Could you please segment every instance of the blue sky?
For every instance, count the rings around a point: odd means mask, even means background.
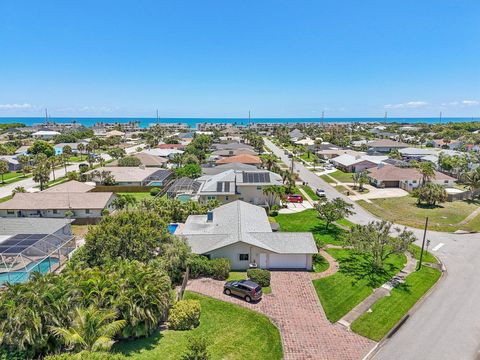
[[[162,117],[245,117],[250,109],[254,117],[318,117],[324,109],[326,117],[382,117],[386,110],[391,117],[437,116],[441,110],[445,116],[480,116],[480,1],[474,0],[320,1],[228,1],[196,0],[174,1],[128,1],[114,0],[51,1],[1,0],[0,5],[0,116],[41,116],[46,106],[52,116],[154,116],[157,107]]]

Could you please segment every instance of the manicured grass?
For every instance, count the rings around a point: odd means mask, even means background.
[[[310,186],[306,185],[301,185],[300,187],[308,194],[311,199],[315,201],[319,200],[318,194],[317,196],[315,192]]]
[[[347,173],[340,170],[336,170],[336,171],[329,174],[331,176],[337,180],[344,183],[352,183],[353,181],[353,177],[352,179],[353,173]]]
[[[322,256],[320,254],[316,254],[314,257],[313,262],[313,268],[314,272],[320,273],[326,271],[330,266],[330,265],[326,259]]]
[[[334,179],[333,179],[327,175],[325,174],[323,175],[322,175],[319,177],[328,183],[331,184],[335,183]]]
[[[328,249],[327,251],[339,262],[340,268],[338,272],[332,276],[312,281],[327,317],[331,322],[335,322],[339,320],[363,300],[372,294],[373,289],[377,288],[390,279],[404,267],[406,259],[404,254],[390,256],[385,263],[382,273],[372,273],[368,259],[366,257],[354,254],[352,250],[344,249]]]
[[[246,271],[231,271],[227,280],[228,281],[240,280],[247,279],[247,275]],[[266,287],[262,287],[262,292],[265,294],[270,294],[272,290],[270,286]]]
[[[368,203],[364,201],[359,201],[358,203],[373,214],[377,216],[393,222],[419,228],[423,228],[425,223],[425,218],[429,216],[429,222],[428,229],[437,231],[452,232],[459,229],[470,228],[469,230],[480,231],[480,219],[475,219],[464,225],[458,224],[476,209],[478,208],[478,202],[463,201],[447,202],[435,207],[417,206],[416,199],[410,196],[405,196],[392,199],[371,199],[372,203]]]
[[[314,209],[308,209],[297,213],[289,214],[278,214],[275,218],[276,222],[280,224],[280,231],[293,232],[312,232],[318,246],[322,246],[325,244],[343,245],[343,238],[346,232],[334,224],[330,224],[329,228],[325,230],[325,222],[319,219],[317,211]]]
[[[134,359],[145,360],[155,359],[170,360],[179,360],[186,351],[190,336],[194,334],[207,338],[209,354],[212,360],[221,359],[238,360],[245,359],[245,355],[254,353],[256,358],[273,360],[282,359],[283,353],[280,335],[278,330],[267,317],[248,309],[186,291],[186,298],[199,300],[201,304],[201,312],[200,325],[196,329],[187,331],[178,331],[168,330],[156,333],[148,338],[123,342],[116,345],[113,349]]]
[[[342,185],[337,185],[336,184],[335,189],[341,193],[346,195],[348,191],[351,195],[352,193],[346,186]]]
[[[302,160],[309,162],[313,162],[318,158],[314,154],[310,152],[309,157],[307,152],[306,152],[299,156]]]
[[[336,221],[337,224],[350,228],[354,226],[355,224],[347,219],[343,218],[345,219],[343,219]]]
[[[397,285],[391,292],[391,295],[380,299],[372,306],[372,312],[367,312],[363,314],[351,324],[351,329],[361,335],[376,341],[381,340],[402,318],[423,295],[434,285],[441,275],[441,271],[424,266],[420,271],[413,273],[406,277],[405,283]]]
[[[130,195],[134,197],[139,203],[142,199],[147,198],[153,198],[150,194],[149,192],[120,192],[116,194],[123,195]]]
[[[436,264],[438,264],[438,260],[431,253],[426,251],[426,249],[424,249],[422,263],[425,262]],[[408,249],[415,259],[419,260],[420,258],[421,251],[421,247],[414,244],[411,244]]]
[[[11,199],[12,199],[12,195],[8,195],[8,196],[1,198],[0,199],[0,203],[6,202],[7,201]]]

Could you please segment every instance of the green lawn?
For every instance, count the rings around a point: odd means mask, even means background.
[[[313,259],[313,268],[314,272],[320,273],[326,271],[330,266],[330,265],[326,259],[322,256],[319,254],[315,254],[314,258]]]
[[[357,203],[372,213],[377,216],[393,222],[419,228],[423,228],[425,223],[425,218],[429,216],[429,224],[428,228],[431,230],[449,232],[453,232],[459,229],[467,229],[476,231],[480,231],[480,219],[475,218],[465,225],[458,224],[463,220],[479,206],[478,202],[463,201],[447,202],[435,207],[417,206],[416,199],[410,196],[406,196],[393,199],[373,199],[371,204],[362,200]]]
[[[309,154],[306,152],[299,156],[302,160],[309,162],[312,162],[316,160],[317,159],[316,155],[310,152]],[[308,156],[309,155],[311,156]]]
[[[227,281],[240,280],[247,279],[247,275],[246,271],[231,271],[227,280]],[[271,292],[272,291],[270,286],[266,287],[262,287],[262,292],[265,294],[270,294]]]
[[[318,194],[317,196],[315,192],[310,186],[306,185],[301,185],[300,187],[308,194],[311,199],[315,201],[319,200]]]
[[[381,340],[403,317],[420,298],[434,285],[441,275],[441,271],[424,266],[420,271],[408,275],[404,284],[400,284],[391,291],[391,295],[380,299],[372,307],[372,313],[367,312],[363,314],[351,324],[351,329],[361,335],[376,341]]]
[[[431,253],[426,251],[426,249],[424,249],[422,263],[425,262],[436,264],[438,264],[438,260]],[[421,247],[414,244],[411,244],[408,249],[415,259],[419,260],[420,258],[421,251]]]
[[[341,182],[348,183],[352,183],[353,181],[353,177],[352,179],[353,173],[347,173],[340,170],[336,170],[336,171],[329,174],[332,177]]]
[[[318,246],[322,246],[325,244],[330,244],[339,245],[343,244],[343,236],[346,234],[344,230],[334,224],[330,224],[329,228],[325,230],[325,223],[318,218],[318,212],[314,209],[308,209],[301,212],[290,214],[279,214],[275,217],[275,221],[280,224],[280,231],[293,232],[312,232]]]
[[[334,179],[333,179],[327,175],[325,174],[323,175],[322,175],[319,177],[328,183],[331,184],[335,183]]]
[[[114,346],[114,350],[135,359],[144,360],[156,359],[169,360],[179,360],[186,350],[189,338],[192,334],[204,336],[207,340],[211,360],[220,359],[238,360],[245,359],[247,354],[254,354],[254,358],[277,360],[283,357],[281,338],[278,330],[267,317],[248,309],[235,305],[192,293],[186,292],[186,298],[201,300],[201,311],[200,326],[193,330],[185,331],[178,331],[168,330],[156,333],[148,338],[123,342]]]
[[[346,195],[348,191],[351,194],[352,193],[346,186],[342,185],[335,185],[335,189],[339,192]]]
[[[383,272],[373,274],[370,270],[370,265],[366,258],[362,256],[354,254],[352,250],[344,249],[327,249],[328,253],[332,255],[339,263],[340,267],[338,272],[331,276],[312,281],[327,317],[331,322],[335,322],[339,320],[363,300],[372,294],[373,289],[380,286],[391,278],[402,269],[406,262],[406,258],[404,254],[398,255],[390,256],[385,263]]]

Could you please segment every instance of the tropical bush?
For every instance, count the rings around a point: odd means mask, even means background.
[[[76,354],[64,353],[56,355],[52,355],[44,357],[44,360],[124,360],[126,359],[125,355],[105,352],[95,352],[83,351]]]
[[[150,195],[152,196],[156,196],[160,193],[161,189],[156,187],[152,188],[150,191]]]
[[[200,323],[201,306],[199,300],[180,300],[174,304],[170,310],[168,319],[169,323],[169,329],[176,330],[189,330],[197,327]]]
[[[206,338],[199,335],[193,335],[188,338],[188,348],[186,352],[182,355],[181,360],[206,360],[211,359],[208,350],[208,342]]]
[[[228,278],[231,268],[229,260],[221,258],[217,259],[210,260],[204,256],[200,255],[192,255],[187,263],[189,268],[190,272],[189,274],[191,278],[196,278],[204,276],[209,277],[220,280],[225,280]]]
[[[262,287],[266,287],[270,286],[271,275],[269,271],[268,270],[260,269],[251,269],[247,270],[247,277],[254,282],[258,284]]]
[[[9,348],[27,352],[30,357],[37,357],[63,349],[63,340],[55,335],[53,328],[69,328],[73,326],[77,307],[86,308],[93,304],[99,309],[115,311],[117,315],[115,320],[125,320],[126,324],[117,337],[122,338],[149,336],[166,319],[166,315],[172,301],[171,284],[168,275],[154,264],[143,264],[137,261],[128,261],[124,260],[109,263],[99,267],[85,268],[81,262],[74,263],[68,267],[59,275],[51,273],[43,276],[37,273],[33,274],[31,280],[22,284],[8,285],[6,289],[0,293],[0,343]]]
[[[118,161],[118,166],[123,167],[138,167],[140,164],[141,166],[141,161],[139,158],[132,156],[125,156],[127,157],[120,158]]]

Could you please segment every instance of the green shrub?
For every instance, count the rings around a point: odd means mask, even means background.
[[[27,358],[27,356],[25,352],[20,351],[16,350],[12,350],[4,348],[0,348],[0,360],[22,360]]]
[[[270,272],[268,270],[260,269],[250,269],[248,270],[247,271],[247,277],[251,280],[257,283],[262,287],[266,287],[270,286],[270,282],[271,276]]]
[[[207,360],[211,358],[208,352],[208,342],[206,338],[198,335],[193,335],[188,338],[188,348],[185,354],[182,355],[182,360]]]
[[[174,304],[170,310],[169,315],[169,329],[176,330],[189,330],[194,328],[198,326],[200,322],[200,318],[201,308],[199,300],[180,300]]]
[[[229,277],[230,269],[231,271],[230,261],[227,259],[223,258],[220,258],[216,259],[210,260],[210,276],[215,279],[220,280],[225,280]]]
[[[152,188],[150,191],[150,195],[152,196],[156,196],[160,193],[161,189],[156,187]]]
[[[95,352],[83,351],[75,354],[69,353],[64,353],[56,355],[51,355],[44,358],[44,360],[122,360],[126,359],[125,355],[106,352]]]
[[[188,263],[191,278],[197,278],[203,276],[207,277],[211,277],[218,280],[225,280],[228,278],[231,268],[230,263],[228,259],[221,258],[217,259],[209,260],[204,256],[196,255],[192,256]]]

